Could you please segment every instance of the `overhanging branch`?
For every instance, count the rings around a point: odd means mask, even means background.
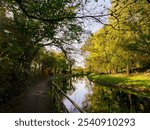
[[[15,0],[19,6],[20,8],[26,16],[30,18],[39,20],[43,21],[52,22],[57,22],[62,21],[66,19],[78,19],[91,18],[96,17],[94,18],[104,17],[109,15],[111,14],[104,14],[92,16],[92,15],[77,16],[65,16],[57,18],[44,18],[38,17],[34,15],[29,14],[23,6],[22,4],[22,0]]]

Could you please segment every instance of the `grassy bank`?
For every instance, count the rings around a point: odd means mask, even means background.
[[[126,87],[135,88],[142,88],[140,89],[144,88],[146,89],[150,88],[150,73],[137,73],[139,74],[134,74],[127,76],[128,75],[118,74],[114,75],[110,74],[106,75],[97,75],[93,74],[89,75],[89,79],[90,79],[95,82],[104,84],[105,85],[116,85],[118,87],[122,86]]]

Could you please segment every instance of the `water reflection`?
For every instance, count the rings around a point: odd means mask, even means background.
[[[110,113],[118,112],[116,113],[133,112],[137,112],[135,113],[142,112],[150,112],[150,99],[148,98],[143,97],[133,94],[130,93],[132,92],[128,92],[128,93],[122,90],[113,89],[111,88],[99,85],[95,85],[92,90],[93,92],[92,94],[88,94],[88,99],[90,103],[89,109],[85,108],[87,111],[88,112],[100,112],[98,113],[105,112]]]
[[[72,85],[74,89],[74,91],[70,90],[70,91],[67,92],[67,94],[71,99],[77,103],[80,108],[83,108],[83,101],[85,100],[85,96],[90,93],[91,89],[91,85],[87,78],[74,78],[72,84]],[[71,112],[79,112],[70,102],[68,99],[64,98],[63,101],[70,113]],[[71,94],[70,92],[71,91]]]
[[[132,92],[128,91],[120,90],[113,88],[95,84],[90,82],[86,77],[82,78],[78,78],[80,77],[76,78],[71,78],[65,79],[65,78],[58,81],[61,86],[62,84],[62,88],[65,93],[75,102],[79,105],[79,107],[86,111],[86,112],[90,112],[97,113],[95,112],[101,113],[101,112],[105,113],[105,112],[109,113],[120,112],[118,113],[131,112],[150,112],[150,95],[149,98],[144,97],[137,94],[133,94]],[[68,112],[78,112],[78,110],[71,104],[69,100],[62,96],[63,102],[68,110],[70,111]]]

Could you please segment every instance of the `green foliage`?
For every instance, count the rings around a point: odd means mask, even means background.
[[[28,86],[28,81],[33,77],[33,72],[38,71],[51,71],[56,74],[66,73],[68,66],[66,60],[62,54],[51,53],[45,54],[42,49],[45,45],[54,46],[62,48],[66,51],[66,48],[73,44],[75,40],[79,41],[81,34],[82,29],[80,25],[77,25],[77,21],[75,19],[69,20],[63,19],[56,21],[54,20],[66,16],[70,17],[77,14],[73,11],[78,7],[77,5],[73,6],[70,4],[71,2],[67,0],[43,1],[32,1],[26,0],[22,1],[16,0],[7,0],[5,1],[0,1],[0,71],[0,85],[1,83],[0,90],[0,102],[4,102],[10,98],[13,94],[18,93],[26,86]],[[47,21],[27,16],[29,15],[36,17],[41,17],[44,19],[53,19],[53,21]]]
[[[118,1],[114,0],[113,2],[112,0],[112,8],[110,9],[110,13],[113,12],[112,16],[109,17],[109,21],[108,25],[113,25],[111,26],[105,26],[101,29],[92,35],[86,42],[82,49],[84,51],[89,55],[85,57],[86,59],[86,67],[87,67],[89,71],[97,73],[113,73],[124,72],[126,71],[129,75],[130,69],[138,67],[143,66],[149,66],[150,62],[150,54],[149,56],[150,48],[150,42],[149,38],[150,34],[149,27],[150,29],[149,19],[150,12],[149,9],[150,5],[145,1],[138,1],[136,2],[132,0],[127,1],[123,0],[124,1]]]
[[[138,56],[139,55],[143,54],[148,57],[149,56],[150,44],[149,38],[150,34],[149,30],[150,26],[149,21],[150,20],[148,16],[150,15],[150,10],[149,12],[150,5],[146,3],[148,2],[140,0],[135,2],[135,4],[133,0],[130,0],[126,2],[125,5],[124,5],[123,1],[119,1],[118,4],[118,8],[121,7],[127,6],[124,10],[120,11],[118,9],[115,13],[116,16],[119,21],[119,22],[112,17],[110,17],[111,21],[114,23],[118,24],[117,26],[123,29],[128,30],[128,45],[126,45],[126,48],[130,50],[135,52]],[[115,10],[115,8],[112,8],[112,10]],[[114,7],[115,5],[117,3],[114,3]]]
[[[72,1],[68,0],[55,0],[51,1],[53,0],[45,1],[35,1],[26,0],[22,1],[21,5],[27,8],[25,8],[27,12],[31,15],[44,18],[50,18],[55,19],[59,18],[63,16],[68,16],[66,15],[70,16],[74,15],[73,11],[71,10],[71,6],[73,9],[74,6],[72,6],[71,5]]]
[[[53,75],[66,74],[68,70],[68,65],[66,60],[63,54],[62,53],[50,52],[46,52],[45,50],[41,50],[39,54],[35,57],[32,63],[32,68],[34,71],[35,74],[38,71],[44,75],[42,76],[49,76]]]

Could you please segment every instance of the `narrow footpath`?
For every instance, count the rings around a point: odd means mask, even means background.
[[[27,89],[18,97],[9,103],[8,108],[6,106],[5,111],[6,112],[23,113],[49,113],[56,112],[56,111],[53,105],[54,104],[51,100],[48,94],[48,91],[49,87],[46,80],[44,81],[42,81],[35,86]]]

